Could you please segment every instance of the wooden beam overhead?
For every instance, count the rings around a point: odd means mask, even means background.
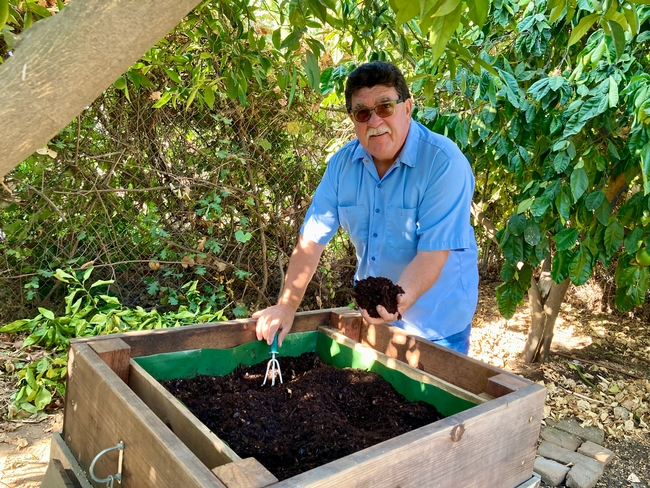
[[[6,174],[54,137],[87,107],[116,79],[120,76],[156,43],[169,32],[198,4],[198,0],[73,0],[60,13],[36,23],[26,30],[12,55],[0,68],[0,178]]]

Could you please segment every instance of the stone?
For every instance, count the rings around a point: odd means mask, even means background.
[[[595,459],[605,465],[609,464],[614,458],[614,454],[612,451],[590,441],[585,441],[577,450],[577,452],[585,455]]]
[[[604,440],[604,431],[594,426],[581,426],[580,422],[573,418],[567,419],[563,419],[558,421],[549,418],[545,420],[547,425],[574,435],[586,441],[587,440],[598,444],[602,444]]]
[[[571,488],[593,488],[596,484],[598,480],[602,475],[602,469],[599,473],[582,464],[575,464],[566,476],[566,487]]]
[[[536,457],[534,465],[534,472],[540,475],[543,482],[551,486],[558,486],[563,483],[570,469],[566,466],[555,461],[547,459],[543,457]]]
[[[542,427],[540,434],[541,439],[551,442],[572,451],[576,451],[583,441],[570,433],[551,427]]]
[[[625,407],[617,406],[619,407],[614,407],[613,412],[615,418],[618,419],[626,420],[629,416],[629,412]]]
[[[554,460],[564,464],[582,465],[601,476],[604,470],[604,464],[594,459],[583,454],[568,450],[550,442],[546,441],[542,441],[537,451],[537,454],[546,458]]]

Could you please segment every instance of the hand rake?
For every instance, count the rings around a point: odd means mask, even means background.
[[[264,379],[262,386],[264,386],[267,381],[269,375],[269,371],[271,371],[271,385],[275,386],[276,370],[279,377],[279,382],[282,383],[283,381],[279,363],[275,356],[278,352],[278,332],[276,332],[273,342],[270,349],[271,358],[268,362]]]

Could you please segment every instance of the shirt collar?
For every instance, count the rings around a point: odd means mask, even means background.
[[[396,163],[402,163],[414,168],[417,163],[417,146],[420,134],[420,130],[419,123],[412,119],[405,143],[400,153],[397,158]],[[368,151],[363,147],[357,139],[357,146],[352,156],[352,161],[368,159],[372,162],[372,157]]]

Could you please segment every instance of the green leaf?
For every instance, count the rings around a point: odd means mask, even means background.
[[[429,31],[429,40],[431,47],[431,52],[427,61],[433,65],[436,63],[443,53],[446,47],[447,43],[451,38],[460,22],[462,7],[462,2],[459,2],[454,10],[446,16],[434,16]],[[423,33],[428,30],[422,27]]]
[[[20,331],[29,330],[32,328],[28,325],[31,321],[28,319],[20,319],[7,324],[0,328],[0,333],[12,333]]]
[[[237,230],[235,233],[235,237],[238,242],[245,243],[251,239],[253,235],[249,232],[245,232],[241,230]]]
[[[490,5],[490,2],[487,0],[467,0],[468,14],[473,23],[477,25],[480,29],[485,23],[487,19]]]
[[[46,318],[50,320],[54,320],[55,317],[53,312],[47,309],[40,307],[38,307],[39,312]]]
[[[248,309],[244,306],[240,305],[234,308],[233,309],[233,314],[238,318],[243,318],[248,317],[249,313]]]
[[[642,148],[640,153],[641,157],[641,168],[643,183],[644,191],[644,195],[650,194],[650,141]]]
[[[91,284],[90,289],[94,288],[99,286],[110,285],[114,283],[114,280],[99,280]]]
[[[585,206],[588,210],[592,211],[597,209],[601,205],[605,198],[605,195],[600,191],[595,191],[588,194],[585,198]]]
[[[557,233],[553,238],[554,242],[556,243],[556,247],[557,251],[563,251],[571,249],[574,247],[578,239],[579,234],[577,229],[573,228],[567,228]]]
[[[39,411],[45,409],[52,401],[52,397],[49,391],[44,387],[40,387],[38,392],[34,400],[34,405]]]
[[[616,60],[620,59],[624,52],[626,43],[625,38],[625,32],[623,27],[619,23],[614,20],[609,20],[608,22],[614,42],[614,45],[616,53]]]
[[[621,245],[623,241],[624,235],[624,229],[619,222],[613,220],[607,227],[605,231],[604,237],[604,241],[606,250],[608,257],[612,256],[617,252]]]
[[[594,13],[583,17],[573,30],[569,39],[568,44],[568,48],[574,44],[580,40],[590,29],[596,21],[602,14]]]
[[[639,228],[635,228],[625,237],[624,242],[625,249],[628,254],[634,254],[640,247],[644,239],[643,230]],[[1,328],[0,332],[2,332]]]
[[[396,24],[400,25],[407,22],[413,18],[420,13],[420,3],[416,1],[395,1],[397,9],[395,20]]]
[[[503,283],[496,288],[497,300],[499,310],[503,317],[509,319],[514,315],[517,305],[523,298],[523,294],[518,289],[517,284],[511,283]]]
[[[618,106],[619,96],[618,86],[613,77],[610,74],[609,79],[609,83],[608,100],[610,108]]]
[[[577,286],[583,285],[590,278],[593,268],[593,256],[586,246],[581,245],[576,253],[574,254],[569,263],[569,276],[573,284]]]
[[[208,86],[204,89],[203,96],[204,100],[210,109],[214,108],[215,97],[214,92],[212,88]]]
[[[577,202],[579,198],[583,195],[587,188],[589,184],[588,176],[584,167],[576,167],[573,171],[570,178],[571,190],[574,202]]]
[[[180,85],[182,85],[182,81],[178,73],[175,71],[171,69],[166,68],[164,69],[167,75],[171,80]]]
[[[512,234],[516,236],[520,236],[524,231],[526,227],[526,216],[523,214],[515,214],[509,219],[508,224],[508,229]]]
[[[56,278],[60,281],[67,283],[69,283],[71,279],[74,280],[73,276],[65,272],[61,269],[57,269],[54,273],[54,277]]]
[[[320,82],[320,69],[318,64],[318,60],[314,54],[310,51],[307,51],[306,55],[306,59],[302,61],[302,63],[307,75],[308,81],[311,87],[316,90],[319,90]]]
[[[528,221],[525,228],[524,233],[524,238],[525,242],[532,246],[536,246],[541,241],[542,235],[540,226],[536,222]]]

